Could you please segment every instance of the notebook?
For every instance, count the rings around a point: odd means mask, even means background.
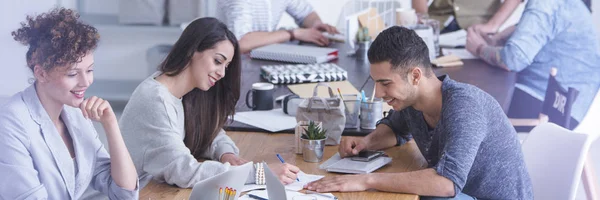
[[[328,200],[337,200],[337,197],[330,193],[318,193],[308,194],[297,192],[303,188],[297,189],[290,189],[283,185],[268,166],[265,163],[264,165],[266,185],[266,190],[257,190],[249,192],[248,194],[239,199],[256,199],[283,200],[305,199]],[[248,196],[252,195],[252,197]]]
[[[326,169],[329,172],[345,173],[356,174],[363,174],[370,173],[386,165],[391,162],[392,158],[382,156],[368,162],[354,161],[349,158],[341,158],[338,152],[328,160],[318,167],[322,169]]]
[[[312,46],[304,46],[289,44],[272,44],[266,46],[260,47],[252,50],[250,54],[251,58],[269,60],[286,62],[297,63],[311,64],[322,63],[338,58],[338,50],[333,48],[318,47]]]
[[[334,63],[322,63],[320,64],[300,64],[268,65],[261,67],[261,76],[270,83],[277,84],[285,84],[308,83],[323,82],[342,81],[348,79],[348,72]]]

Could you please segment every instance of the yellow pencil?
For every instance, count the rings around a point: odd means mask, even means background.
[[[230,200],[234,200],[236,196],[237,191],[236,191],[234,188],[233,193]]]
[[[219,192],[219,198],[217,199],[222,200],[223,195],[222,197],[223,190],[222,187],[220,187]]]
[[[225,198],[223,199],[228,199],[230,195],[230,190],[227,186]]]

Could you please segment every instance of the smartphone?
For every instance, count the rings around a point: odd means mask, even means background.
[[[356,161],[368,162],[379,157],[383,155],[385,153],[382,151],[372,151],[366,150],[368,151],[362,151],[356,156],[351,157],[351,160]]]

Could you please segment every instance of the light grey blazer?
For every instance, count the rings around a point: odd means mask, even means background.
[[[0,107],[0,199],[79,199],[88,185],[106,194],[112,199],[137,199],[139,194],[139,187],[132,191],[118,187],[111,176],[110,159],[100,140],[90,120],[84,118],[80,110],[69,106],[64,106],[61,116],[73,141],[76,163],[71,157],[54,124],[41,104],[33,84],[23,91],[14,95]]]

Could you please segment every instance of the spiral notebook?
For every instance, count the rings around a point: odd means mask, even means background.
[[[285,84],[308,83],[325,82],[342,81],[348,79],[348,72],[334,63],[322,63],[318,64],[305,64],[271,65],[261,66],[261,76],[270,83],[277,84]]]
[[[252,50],[250,54],[251,58],[269,60],[285,62],[298,63],[311,64],[322,63],[338,58],[338,50],[333,48],[318,47],[310,46],[304,46],[289,44],[272,44]]]

